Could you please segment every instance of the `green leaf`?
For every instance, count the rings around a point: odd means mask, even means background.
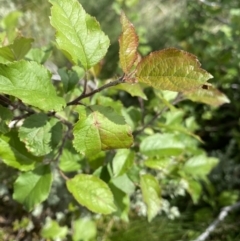
[[[97,213],[105,214],[109,214],[115,211],[115,207],[114,203],[113,196],[107,184],[100,179],[98,177],[84,174],[78,174],[73,178],[67,181],[67,187],[74,197],[81,205],[85,206],[90,210]]]
[[[0,105],[0,132],[4,134],[8,132],[9,130],[8,123],[9,125],[10,120],[12,120],[13,116],[13,112],[7,108],[4,107]]]
[[[19,11],[11,11],[10,13],[5,16],[2,20],[2,23],[3,27],[6,31],[7,38],[9,42],[15,41],[14,40],[19,34],[18,30],[17,32],[17,27],[19,18],[23,15],[23,13]]]
[[[95,105],[103,106],[108,107],[110,106],[115,111],[119,114],[121,114],[121,112],[124,107],[123,108],[123,103],[119,100],[115,100],[113,103],[113,99],[109,97],[105,96],[103,96],[103,95],[99,93],[99,94],[94,95],[94,96],[91,101],[92,104]]]
[[[104,166],[104,164],[106,160],[106,158],[107,152],[101,151],[102,152],[98,152],[95,156],[94,154],[90,156],[87,157],[87,160],[91,169],[95,170],[99,168],[100,167]],[[104,178],[101,178],[101,179],[105,181]]]
[[[16,97],[20,99],[25,103],[39,108],[45,111],[57,110],[55,111],[61,110],[65,103],[64,99],[57,96],[56,92],[51,82],[51,76],[49,71],[42,66],[34,62],[18,61],[20,62],[14,62],[10,64],[6,65],[0,64],[0,93],[8,94]]]
[[[162,129],[160,130],[164,129],[168,131],[168,132],[172,131],[170,132],[177,132],[185,134],[193,137],[200,142],[204,143],[203,142],[202,139],[197,135],[191,132],[190,132],[188,128],[184,128],[183,126],[179,125],[168,125],[170,124],[166,125],[161,123],[158,123],[158,126]]]
[[[212,75],[200,68],[200,63],[195,56],[187,52],[173,48],[169,48],[164,50],[163,50],[150,53],[150,54],[142,59],[138,65],[136,71],[136,77],[139,82],[145,83],[157,89],[164,90],[168,90],[172,91],[183,92],[198,88],[200,88],[208,79],[212,78]]]
[[[96,223],[94,221],[90,220],[87,218],[80,218],[82,219],[75,220],[73,223],[73,237],[72,235],[73,241],[86,241],[95,240],[97,233]]]
[[[142,118],[142,110],[139,108],[133,107],[135,106],[131,106],[126,109],[127,108],[122,108],[121,113],[123,116],[127,124],[130,125],[132,129],[137,129],[135,128],[139,127],[139,123],[141,122]]]
[[[143,196],[144,202],[145,202],[147,206],[147,210],[148,220],[149,222],[157,215],[160,210],[161,206],[161,193],[160,188],[158,182],[153,176],[149,174],[144,174],[146,175],[142,175],[140,180],[140,184]]]
[[[147,100],[147,97],[143,91],[139,83],[123,83],[118,85],[114,88],[119,89],[125,91],[131,95],[133,97],[140,97],[145,100]]]
[[[117,212],[116,210],[115,214],[116,215],[122,219],[123,221],[128,222],[129,220],[128,215],[130,207],[130,202],[129,195],[124,192],[111,183],[109,183],[109,186],[112,192],[114,197],[114,201],[117,208]]]
[[[230,103],[230,101],[227,96],[211,85],[209,84],[204,84],[202,88],[198,89],[195,91],[185,93],[185,96],[193,101],[197,102],[201,102],[207,104],[217,107],[221,105],[226,103]]]
[[[66,93],[74,89],[80,78],[84,76],[83,75],[81,76],[80,77],[76,71],[67,71],[67,69],[66,68],[62,68],[57,70],[61,78],[62,84],[63,82],[63,86],[65,93]],[[83,73],[84,75],[84,72]]]
[[[188,185],[188,186],[187,190],[190,195],[192,199],[194,204],[197,204],[199,199],[201,195],[202,189],[202,187],[200,183],[192,179],[184,179],[187,181]]]
[[[138,37],[136,33],[135,29],[132,23],[127,19],[126,15],[122,12],[121,15],[122,33],[119,39],[119,45],[120,49],[119,52],[120,64],[122,69],[125,73],[129,73],[135,61],[137,60],[138,54],[137,50],[138,46]]]
[[[144,164],[145,166],[150,168],[159,170],[164,171],[162,170],[168,169],[168,168],[171,164],[171,159],[167,158],[162,158],[158,159],[149,159],[144,162]]]
[[[190,175],[194,177],[203,178],[217,165],[219,160],[217,158],[209,157],[208,157],[204,155],[198,155],[200,156],[195,156],[189,159],[183,166],[181,170],[182,171],[186,173],[188,175]]]
[[[23,124],[19,129],[19,137],[21,141],[25,143],[27,150],[37,156],[42,156],[47,154],[51,152],[52,148],[51,144],[52,132],[51,134],[52,129],[52,125],[50,123],[46,114],[42,113],[37,113],[39,114],[34,114],[24,120]]]
[[[0,56],[9,61],[16,61],[22,59],[27,53],[31,48],[31,43],[32,45],[33,39],[31,38],[20,37],[16,38],[12,44],[0,48]]]
[[[45,62],[50,56],[52,52],[52,51],[51,47],[45,47],[43,48],[34,48],[30,49],[30,50],[25,57],[26,59],[37,62],[37,63],[41,64],[45,63]]]
[[[128,171],[132,166],[134,162],[135,153],[127,149],[121,149],[123,150],[118,150],[112,161],[112,166],[114,178],[115,177],[122,175]]]
[[[11,12],[5,16],[2,20],[3,24],[3,27],[6,29],[13,29],[17,28],[18,20],[22,15],[23,13],[19,11],[13,11]]]
[[[25,208],[29,211],[30,211],[38,204],[46,200],[49,194],[52,182],[52,175],[51,170],[49,165],[43,165],[38,167],[32,171],[20,174],[14,184],[14,191],[13,198],[17,201],[24,205]]]
[[[140,145],[140,151],[144,154],[148,156],[176,156],[182,153],[183,152],[185,147],[180,140],[179,141],[175,135],[166,133],[167,134],[161,134],[157,133],[157,134],[144,138]]]
[[[109,46],[110,42],[108,37],[101,31],[100,26],[96,19],[87,14],[83,8],[77,0],[50,0],[53,6],[51,9],[51,23],[53,27],[57,30],[56,37],[56,41],[60,49],[67,53],[67,54],[76,65],[78,65],[79,61],[86,70],[90,68],[99,62],[105,55]]]
[[[0,159],[7,165],[18,169],[22,171],[26,171],[34,169],[38,161],[42,160],[41,159],[34,156],[27,151],[23,143],[21,142],[20,141],[18,137],[17,132],[13,131],[10,132],[4,135],[0,135]]]
[[[71,142],[68,141],[65,146],[63,150],[62,154],[60,158],[59,168],[64,172],[70,172],[77,171],[81,169],[81,162],[82,156],[78,153],[76,151],[73,147]]]
[[[124,148],[128,148],[133,144],[133,139],[130,128],[125,122],[124,118],[116,113],[115,113],[113,109],[109,107],[97,106],[92,106],[87,109],[86,108],[82,110],[79,121],[75,124],[73,132],[74,138],[74,146],[78,152],[88,155],[96,154],[102,150],[119,149]]]
[[[66,237],[68,231],[68,227],[66,226],[61,227],[56,221],[52,220],[48,217],[47,216],[47,221],[43,228],[42,228],[41,232],[41,236],[46,239],[51,239],[58,240]]]
[[[117,177],[113,177],[111,180],[111,183],[116,187],[125,193],[129,195],[133,194],[133,193],[135,190],[135,186],[131,179],[127,176],[129,175],[124,174],[122,175]]]
[[[63,136],[63,127],[62,122],[55,118],[50,118],[49,122],[51,127],[50,131],[51,135],[51,138],[50,145],[53,151],[57,146],[61,145],[60,144],[59,140],[61,140]]]

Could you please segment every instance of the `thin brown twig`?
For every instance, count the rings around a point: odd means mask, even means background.
[[[71,131],[71,127],[70,129],[69,127],[65,134],[62,140],[62,142],[58,150],[57,156],[54,158],[53,162],[58,163],[61,156],[63,152],[64,147]],[[61,176],[66,180],[70,179],[62,172],[62,171],[59,167],[59,165],[57,168]]]
[[[0,100],[6,104],[11,105],[13,107],[15,107],[11,101],[12,100],[9,100],[6,96],[2,95],[0,95]]]
[[[96,93],[100,92],[105,89],[125,82],[125,77],[123,74],[123,76],[116,80],[108,83],[96,89],[91,92],[86,94],[86,92],[83,96],[82,94],[78,97],[72,101],[68,102],[67,105],[67,106],[71,105],[75,105],[79,104],[80,100],[84,99],[85,98],[89,97],[95,94]]]
[[[84,96],[86,94],[87,86],[87,80],[88,79],[84,78],[83,91],[80,96]]]
[[[166,111],[167,111],[169,107],[167,106],[164,107],[153,116],[153,118],[144,125],[143,126],[140,130],[138,130],[133,133],[134,135],[135,136],[141,133],[149,126],[157,119]],[[170,104],[175,105],[180,102],[184,100],[185,99],[181,93],[180,92],[172,102],[172,103]]]

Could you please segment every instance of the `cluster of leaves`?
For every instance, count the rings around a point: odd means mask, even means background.
[[[30,48],[34,39],[21,36],[13,30],[16,23],[17,14],[6,17],[2,22],[5,30],[1,33],[0,68],[0,158],[3,163],[21,171],[14,184],[13,198],[20,203],[29,211],[48,198],[53,180],[53,172],[57,170],[66,181],[67,189],[79,204],[94,212],[102,214],[113,214],[127,222],[131,206],[130,198],[140,187],[143,200],[147,207],[147,215],[150,222],[163,208],[164,196],[179,195],[180,183],[185,183],[181,189],[183,193],[187,190],[196,204],[201,194],[200,180],[207,182],[207,175],[218,162],[216,158],[207,157],[204,151],[197,147],[201,139],[193,133],[196,127],[193,117],[184,118],[184,111],[175,107],[177,103],[186,99],[218,106],[229,101],[226,96],[207,82],[212,76],[200,67],[200,64],[195,56],[187,52],[173,48],[153,52],[143,58],[138,52],[138,37],[134,27],[123,12],[121,16],[122,33],[119,38],[119,60],[123,75],[116,80],[107,81],[97,88],[96,84],[101,61],[107,52],[110,43],[109,39],[101,29],[96,19],[87,14],[77,0],[51,0],[51,24],[56,31],[56,45],[66,56],[73,66],[69,69],[63,68],[58,70],[62,82],[52,82],[52,74],[43,64],[49,56],[49,49]],[[123,101],[111,99],[112,92],[116,95],[123,91],[138,99],[141,104],[140,108],[134,106],[126,107]],[[176,192],[169,191],[172,187]],[[85,222],[81,220],[80,227]]]

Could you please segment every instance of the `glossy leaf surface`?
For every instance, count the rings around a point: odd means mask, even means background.
[[[155,155],[162,156],[174,156],[178,155],[183,152],[184,148],[184,146],[180,140],[179,140],[172,134],[164,133],[166,134],[158,134],[158,133],[151,136],[147,137],[141,142],[140,147],[140,151],[144,154],[150,156],[157,156]]]
[[[51,10],[51,24],[57,30],[56,37],[56,41],[59,48],[63,50],[77,66],[80,62],[85,69],[89,69],[100,61],[105,55],[109,46],[109,38],[101,31],[100,26],[96,19],[87,14],[81,5],[77,0],[50,0],[53,6]]]
[[[10,64],[6,65],[0,64],[0,93],[2,93],[14,96],[20,99],[25,103],[36,107],[45,111],[56,110],[61,110],[65,103],[64,99],[57,96],[56,92],[51,82],[51,77],[50,72],[41,65],[34,62],[18,61],[20,62],[14,62]]]
[[[97,213],[108,214],[114,212],[116,208],[115,207],[114,203],[113,196],[107,184],[100,179],[98,177],[84,174],[78,174],[73,178],[68,180],[67,183],[67,187],[74,197],[81,205],[85,206],[92,211]]]
[[[25,119],[23,124],[19,129],[19,137],[21,141],[25,143],[27,150],[37,156],[42,156],[48,154],[52,149],[51,144],[51,140],[52,136],[51,131],[52,127],[48,119],[47,115],[43,113],[38,113],[40,114],[34,114],[29,117]]]
[[[128,148],[132,145],[133,139],[130,128],[125,122],[124,118],[113,111],[113,109],[109,107],[97,106],[92,106],[87,109],[84,108],[80,114],[80,119],[75,125],[73,132],[74,136],[74,141],[73,143],[76,150],[81,153],[85,153],[87,155],[92,155],[92,153],[97,153],[102,150],[119,149],[124,148]]]
[[[150,53],[150,54],[142,59],[138,65],[136,75],[138,81],[149,85],[157,89],[164,90],[168,90],[172,91],[183,92],[201,87],[208,79],[212,78],[212,75],[200,68],[200,63],[195,56],[187,52],[173,48],[169,48],[163,50]]]

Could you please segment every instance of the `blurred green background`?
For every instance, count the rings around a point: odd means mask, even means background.
[[[101,0],[97,1],[83,0],[79,2],[89,14],[96,17],[105,33],[110,37],[111,45],[100,78],[105,79],[119,74],[118,63],[118,37],[121,31],[119,16],[122,9],[135,26],[140,39],[140,45],[139,50],[143,56],[152,51],[170,47],[176,47],[196,55],[206,70],[214,76],[212,83],[228,96],[232,103],[216,108],[191,102],[184,102],[181,106],[186,112],[188,116],[194,116],[199,126],[197,133],[204,141],[202,147],[212,156],[220,158],[220,164],[211,172],[209,185],[205,186],[201,200],[197,205],[193,205],[189,196],[179,197],[173,201],[179,209],[182,215],[174,221],[160,215],[149,224],[143,217],[132,217],[129,224],[111,220],[107,217],[101,218],[95,217],[99,238],[96,240],[120,240],[124,241],[159,240],[170,241],[189,240],[202,232],[216,217],[223,206],[230,205],[239,200],[240,180],[240,131],[239,124],[240,102],[240,61],[240,0],[217,0],[213,1],[195,0],[148,0]],[[9,240],[41,240],[37,234],[41,228],[41,222],[23,210],[10,199],[11,187],[17,173],[9,168],[3,167],[5,172],[0,172],[1,179],[4,183],[0,190],[0,196],[8,200],[0,200],[0,240],[8,234]],[[23,35],[35,37],[35,46],[44,46],[50,43],[54,37],[54,32],[49,23],[50,5],[46,0],[0,0],[0,19],[12,11],[18,10],[23,13],[18,24]],[[57,220],[59,223],[51,223],[55,231],[62,232],[69,219],[61,209],[69,202],[63,193],[53,194],[61,189],[63,184],[60,179],[55,184],[51,201],[45,204],[45,215]],[[236,210],[234,213],[230,214],[224,222],[220,224],[207,240],[215,241],[220,240],[235,241],[240,240],[240,210]],[[67,60],[58,52],[54,50],[54,57],[56,64],[60,67],[67,65]],[[22,238],[20,230],[26,230],[29,226],[34,225],[36,237],[31,236]],[[9,222],[1,221],[1,215],[7,211]],[[95,232],[90,223],[86,221],[85,227]],[[74,209],[71,215],[76,215]]]

